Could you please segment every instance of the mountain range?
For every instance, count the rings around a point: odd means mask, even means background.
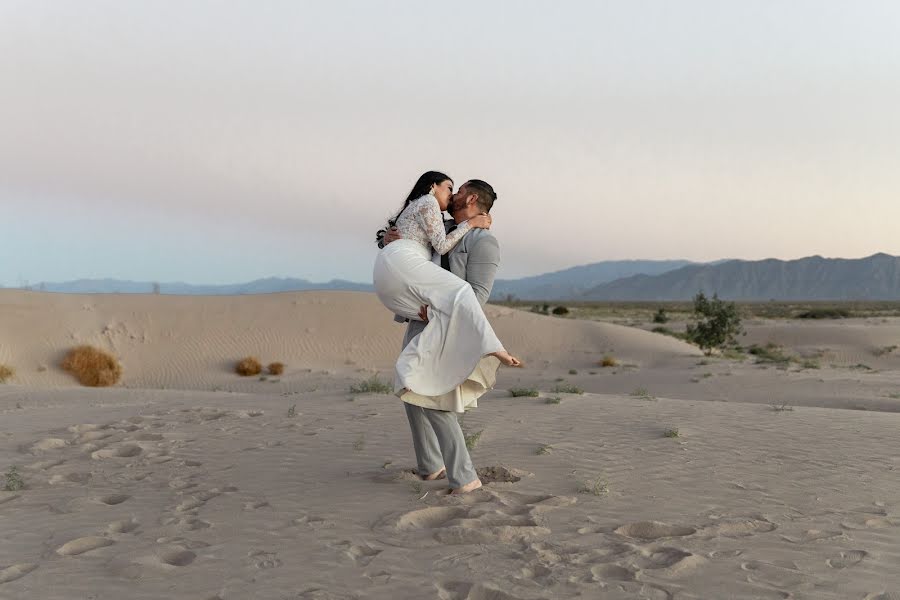
[[[749,301],[790,300],[900,300],[900,257],[880,253],[860,259],[825,258],[814,256],[788,261],[773,259],[755,261],[733,260],[699,263],[682,260],[649,261],[643,260],[601,262],[519,279],[496,280],[491,300],[562,301],[643,301],[690,300],[699,291],[725,299]],[[371,284],[337,280],[321,283],[292,278],[264,278],[245,283],[216,285],[196,285],[185,283],[159,283],[101,279],[87,279],[58,283],[42,283],[29,287],[40,291],[71,293],[151,293],[194,295],[233,295],[312,290],[339,290],[372,291]]]

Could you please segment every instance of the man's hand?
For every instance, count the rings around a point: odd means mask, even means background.
[[[428,307],[427,305],[423,305],[420,310],[418,314],[418,315],[423,322],[428,323],[429,321],[427,311]]]
[[[402,238],[396,226],[386,229],[383,239],[383,245],[386,246],[390,243],[397,240]]]

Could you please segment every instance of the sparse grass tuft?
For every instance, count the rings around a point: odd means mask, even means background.
[[[656,327],[652,328],[651,332],[676,338],[676,339],[685,340],[687,339],[687,334],[683,332],[678,332],[674,331],[667,327],[661,326]]]
[[[792,359],[783,353],[782,348],[776,344],[770,342],[764,347],[753,345],[748,349],[749,354],[755,356],[758,363],[773,363],[781,365],[787,365]]]
[[[747,356],[739,346],[734,347],[728,347],[722,350],[722,357],[726,359],[733,360],[744,360]]]
[[[587,481],[581,481],[577,492],[591,494],[597,496],[606,496],[609,492],[609,485],[607,481],[600,477]]]
[[[479,441],[483,433],[483,430],[480,430],[471,434],[465,435],[465,442],[467,450],[471,451],[475,448]]]
[[[375,393],[380,394],[389,394],[393,393],[393,386],[388,382],[380,380],[377,375],[373,375],[372,377],[350,387],[350,393],[355,394]]]
[[[900,393],[891,393],[887,396],[893,399],[900,399]]]
[[[548,397],[545,402],[547,404],[560,404],[561,402],[561,398],[559,397]]]
[[[6,383],[7,380],[13,377],[15,373],[14,369],[4,364],[0,364],[0,383]]]
[[[16,466],[11,466],[5,474],[4,490],[9,491],[18,491],[24,489],[25,485],[24,481]]]
[[[552,445],[546,444],[548,445],[543,445],[537,449],[536,454],[539,455],[546,455],[551,453],[553,449]]]
[[[649,392],[646,388],[640,387],[633,390],[630,394],[630,396],[647,400],[652,400],[655,398]]]
[[[118,382],[122,374],[122,367],[112,355],[102,350],[87,345],[83,345],[74,348],[67,354],[61,365],[63,369],[71,373],[83,386],[98,387],[112,386]]]
[[[801,369],[821,369],[820,364],[818,360],[812,359],[804,359],[800,364]]]
[[[361,433],[354,443],[354,449],[356,452],[360,452],[364,449],[365,445],[365,435]]]
[[[773,402],[770,406],[774,412],[793,412],[794,408],[785,402],[780,404]]]
[[[858,369],[863,370],[870,371],[874,370],[870,366],[862,363],[859,363],[849,368],[856,369]]]
[[[568,372],[569,375],[577,375],[578,371],[575,369],[570,369]]]
[[[552,391],[556,393],[579,394],[579,395],[584,393],[584,390],[574,385],[570,384],[561,384],[554,387]]]
[[[236,364],[235,368],[235,372],[241,376],[252,376],[259,375],[262,370],[262,366],[258,359],[254,357],[245,357]]]
[[[280,362],[272,362],[267,366],[267,370],[269,374],[274,375],[282,375],[284,371],[285,365]]]
[[[511,397],[539,397],[539,391],[534,388],[511,388],[509,391]]]
[[[600,366],[604,368],[618,366],[618,362],[615,357],[609,355],[605,355],[599,363]]]
[[[664,431],[664,437],[669,438],[676,438],[680,437],[679,429],[676,427],[672,428],[669,428]]]
[[[289,408],[287,412],[287,417],[290,418],[294,418],[296,415],[296,404],[295,404],[290,407]]]
[[[893,352],[898,349],[898,345],[890,345],[892,346],[887,346],[879,348],[874,349],[873,352],[874,355],[879,357]]]

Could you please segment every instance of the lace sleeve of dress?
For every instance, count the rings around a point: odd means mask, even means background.
[[[462,223],[452,232],[448,235],[446,234],[440,209],[436,199],[430,196],[426,200],[420,203],[415,212],[416,220],[428,238],[435,251],[442,255],[450,251],[471,228],[467,221]]]

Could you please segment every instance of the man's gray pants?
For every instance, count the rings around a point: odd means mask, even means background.
[[[410,425],[417,462],[418,473],[422,476],[438,472],[445,466],[450,487],[456,489],[476,480],[478,476],[472,463],[456,413],[426,408],[403,402]]]

